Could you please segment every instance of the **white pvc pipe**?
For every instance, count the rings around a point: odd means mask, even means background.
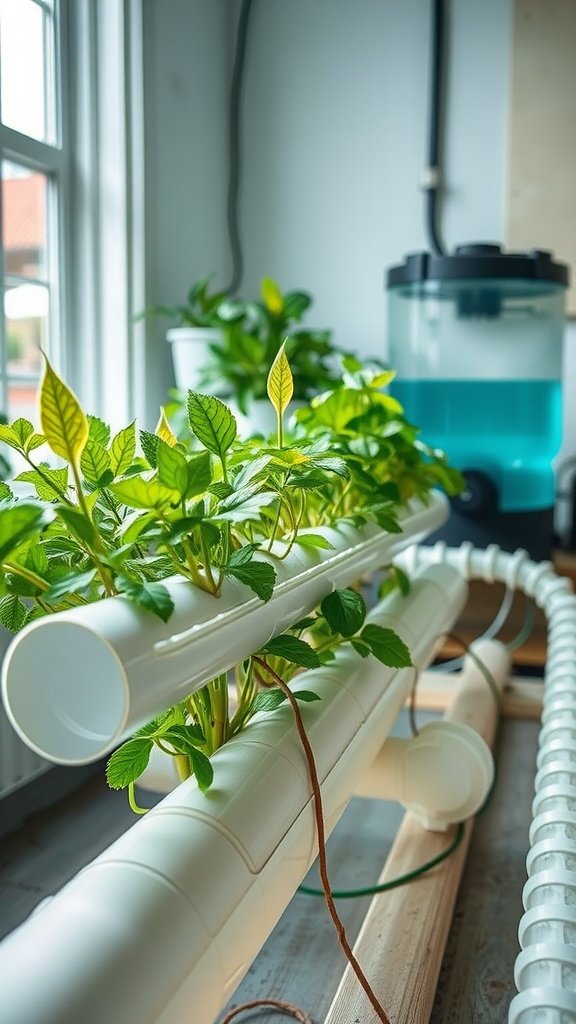
[[[485,550],[474,549],[469,543],[452,550],[441,543],[431,548],[413,548],[398,560],[409,571],[426,564],[449,564],[458,568],[467,579],[479,578],[490,583],[498,581],[533,598],[546,615],[548,626],[548,649],[544,680],[545,722],[540,730],[538,764],[554,763],[557,775],[560,761],[570,775],[576,749],[576,722],[573,704],[576,697],[576,600],[569,580],[558,576],[550,563],[534,563],[522,549],[508,555],[493,544]],[[559,907],[576,906],[576,870],[558,865],[572,863],[570,849],[576,854],[576,787],[566,782],[552,784],[546,772],[537,777],[527,868],[531,873],[524,888],[523,898],[526,915],[532,921],[535,912],[556,921]],[[510,1005],[508,1024],[576,1024],[576,992],[573,953],[575,946],[573,934],[569,929],[554,929],[551,941],[542,941],[543,929],[528,928],[523,917],[518,930],[525,948],[517,961],[515,979],[519,992]],[[557,848],[548,845],[544,859],[542,846],[533,853],[536,843],[547,837],[554,839]],[[557,865],[548,869],[533,870],[545,861]],[[558,935],[564,936],[564,949],[559,949]]]
[[[2,664],[2,693],[7,715],[21,738],[37,753],[59,764],[79,765],[97,760],[165,708],[202,686],[206,681],[237,664],[318,605],[326,594],[389,562],[399,551],[443,522],[447,514],[447,500],[435,493],[428,505],[413,501],[401,517],[403,533],[390,535],[371,523],[359,530],[347,525],[319,530],[334,547],[330,550],[294,548],[283,562],[268,556],[279,576],[272,598],[265,604],[243,585],[231,579],[225,580],[218,600],[184,580],[174,579],[165,582],[176,608],[167,624],[119,596],[39,619],[21,631],[15,638]],[[268,557],[259,551],[256,558]]]
[[[138,1024],[210,1024],[238,984],[308,870],[318,850],[307,766],[288,706],[256,717],[245,731],[214,754],[215,782],[208,794],[200,793],[192,779],[181,785],[82,872],[0,946],[0,983],[2,1024],[99,1024],[106,1020]],[[321,669],[301,674],[293,686],[316,690],[322,700],[301,706],[321,782],[328,835],[352,796],[356,780],[379,749],[413,685],[413,669],[387,669],[372,657],[364,660],[349,650]],[[397,631],[409,646],[416,665],[424,668],[465,603],[466,587],[459,574],[447,567],[435,567],[416,578],[406,599],[396,593],[385,600],[370,618]]]
[[[416,736],[408,739],[389,738],[360,781],[355,791],[358,796],[398,801],[421,820],[424,828],[435,831],[446,831],[451,825],[465,820],[477,812],[489,793],[494,777],[494,761],[489,747],[473,726],[474,714],[494,699],[476,661],[467,654],[462,669],[454,679],[455,694],[451,708],[443,720],[431,722],[421,728]],[[510,671],[510,655],[501,643],[489,639],[477,641],[473,646],[473,652],[490,673],[500,691]]]

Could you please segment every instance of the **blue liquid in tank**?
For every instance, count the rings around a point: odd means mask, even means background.
[[[421,428],[421,439],[434,448],[443,448],[452,464],[461,469],[480,469],[490,474],[499,489],[501,511],[517,511],[549,507],[555,500],[555,484],[551,461],[559,451],[562,435],[561,385],[558,380],[476,380],[394,380],[390,390],[404,407],[407,419]]]

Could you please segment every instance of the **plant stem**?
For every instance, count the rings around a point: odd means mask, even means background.
[[[204,572],[208,581],[211,591],[215,594],[219,588],[214,578],[210,563],[210,556],[204,533],[200,527],[200,542],[204,567]]]
[[[176,754],[175,758],[177,770],[180,781],[184,781],[191,776],[190,762],[186,754]]]
[[[135,787],[133,782],[128,785],[128,799],[131,810],[135,813],[140,815],[144,815],[148,812],[148,808],[144,808],[139,805],[136,801],[135,794]]]

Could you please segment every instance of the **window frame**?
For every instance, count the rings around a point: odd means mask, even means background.
[[[48,284],[50,300],[48,322],[48,351],[52,359],[66,374],[66,346],[62,343],[68,332],[67,305],[69,260],[67,256],[68,213],[64,199],[68,189],[70,140],[68,131],[67,100],[69,88],[66,48],[63,42],[69,10],[69,0],[55,0],[49,4],[42,0],[31,0],[39,7],[47,11],[54,20],[53,46],[47,47],[46,82],[52,72],[50,91],[56,85],[53,95],[53,142],[47,142],[33,138],[3,124],[0,116],[0,164],[5,160],[46,175],[46,278],[26,278],[31,283]],[[9,381],[29,379],[15,373],[8,373],[6,319],[2,308],[0,319],[0,409],[7,410]],[[3,236],[3,205],[0,197],[0,278],[3,290],[5,285],[21,278],[6,272],[4,249],[1,243]]]
[[[55,0],[33,0],[39,6],[52,11],[55,23],[53,63],[60,83],[55,105],[55,142],[46,144],[0,123],[0,157],[47,174],[47,279],[50,287],[49,354],[89,410],[117,426],[144,412],[145,376],[145,328],[134,321],[134,311],[143,308],[145,289],[143,21],[142,0]],[[6,327],[3,309],[0,316],[0,410],[6,407],[8,377]],[[2,205],[0,200],[0,280],[7,281],[2,243]]]

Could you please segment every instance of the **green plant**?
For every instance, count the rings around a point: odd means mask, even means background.
[[[31,485],[37,497],[16,500],[8,484],[0,484],[0,622],[15,632],[33,618],[119,594],[166,621],[173,607],[163,580],[176,574],[217,598],[228,576],[243,582],[264,602],[271,597],[276,577],[274,565],[286,558],[294,545],[330,548],[329,540],[315,529],[345,520],[359,526],[371,521],[388,531],[398,531],[397,510],[414,494],[424,498],[435,484],[455,491],[460,480],[439,455],[420,444],[397,403],[380,390],[386,379],[349,362],[346,381],[301,411],[296,433],[287,435],[283,418],[294,387],[290,366],[282,347],[269,372],[268,394],[278,416],[277,438],[239,442],[233,413],[216,397],[194,392],[188,393],[187,410],[194,446],[179,443],[163,412],[154,432],[136,430],[134,422],[113,436],[99,418],[87,416],[73,393],[46,362],[40,396],[41,434],[24,418],[0,427],[0,439],[17,451],[30,467],[16,478]],[[146,726],[111,756],[107,776],[112,787],[128,788],[134,808],[133,784],[145,767],[153,744],[175,756],[182,779],[194,772],[202,789],[211,785],[210,754],[246,725],[257,710],[282,702],[285,693],[260,687],[278,677],[288,681],[299,668],[323,664],[345,642],[363,656],[371,653],[388,665],[409,664],[409,653],[393,632],[364,624],[365,606],[359,594],[346,590],[326,597],[318,611],[236,667],[237,703],[230,710],[227,678],[221,675]],[[38,460],[34,453],[46,442],[64,464],[60,469]]]
[[[178,321],[178,325],[184,327],[216,327],[220,326],[217,310],[221,303],[228,298],[228,292],[224,290],[217,291],[210,293],[209,289],[211,277],[207,276],[194,283],[189,289],[184,305],[173,306],[157,305],[149,307],[140,314],[138,318],[154,316],[165,316]]]
[[[298,326],[312,303],[312,297],[305,291],[291,291],[284,294],[274,280],[266,277],[261,280],[261,296],[259,300],[246,301],[227,300],[218,307],[218,316],[221,322],[221,339],[208,344],[210,355],[205,367],[203,382],[207,389],[224,398],[234,398],[242,412],[247,413],[251,401],[265,399],[268,371],[283,344],[290,363],[294,380],[294,398],[298,401],[307,401],[315,395],[335,385],[339,376],[336,356],[346,354],[333,344],[329,330],[314,330]]]
[[[332,343],[330,330],[313,330],[298,325],[313,302],[310,294],[299,289],[283,293],[273,278],[265,277],[261,282],[259,299],[251,300],[233,298],[223,291],[209,294],[209,278],[204,278],[190,288],[185,305],[175,307],[155,306],[146,311],[147,315],[166,315],[176,319],[180,326],[210,327],[219,330],[219,338],[206,342],[206,358],[200,374],[200,387],[225,400],[234,399],[240,411],[246,414],[252,401],[265,399],[268,371],[281,346],[285,344],[294,379],[294,398],[298,401],[305,401],[336,384],[339,376],[337,357],[346,354]],[[177,394],[174,399],[177,406],[179,401]],[[186,402],[182,396],[180,406]]]

